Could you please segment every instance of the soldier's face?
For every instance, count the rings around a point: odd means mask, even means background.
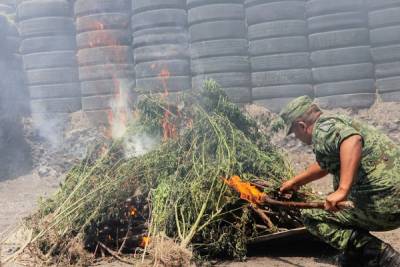
[[[310,131],[310,127],[304,122],[300,122],[302,121],[298,122],[295,122],[292,127],[292,131],[295,135],[295,137],[304,143],[308,145],[311,145],[312,141],[312,131]]]

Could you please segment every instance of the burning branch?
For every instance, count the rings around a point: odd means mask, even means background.
[[[240,198],[246,200],[250,202],[258,205],[262,205],[279,206],[288,208],[309,209],[324,209],[324,202],[300,202],[280,201],[273,199],[269,197],[264,193],[259,190],[248,182],[242,182],[239,176],[234,176],[229,179],[224,179],[225,183],[240,193]],[[345,201],[337,203],[337,207],[340,209],[349,209],[354,208],[353,202],[349,201]]]

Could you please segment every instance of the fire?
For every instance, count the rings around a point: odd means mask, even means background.
[[[161,79],[164,91],[164,96],[168,96],[169,92],[167,83],[169,78],[170,78],[170,74],[169,70],[165,67],[163,67],[159,74],[159,78]]]
[[[129,213],[131,217],[135,217],[137,213],[137,209],[132,207],[130,210],[130,213]]]
[[[159,76],[160,78],[166,80],[170,78],[170,73],[168,69],[167,68],[163,68],[160,73]]]
[[[168,109],[164,112],[164,116],[161,122],[162,123],[163,133],[163,140],[165,141],[171,138],[172,138],[176,137],[177,133],[176,125],[172,122],[171,123],[172,118],[172,114]],[[168,86],[167,82],[170,77],[170,73],[167,67],[163,66],[158,76],[159,79],[161,79],[162,84],[164,92],[162,97],[167,97],[169,94]],[[155,65],[150,67],[155,68]]]
[[[147,247],[150,243],[151,241],[150,237],[146,236],[143,236],[139,246],[142,248],[143,248]]]
[[[94,27],[98,30],[104,30],[104,24],[98,21],[95,21],[94,23]]]
[[[236,190],[236,191],[240,193],[240,198],[248,201],[255,204],[260,204],[262,203],[265,196],[265,193],[262,192],[248,182],[242,182],[239,176],[233,176],[229,179],[224,179],[224,182],[229,186]]]
[[[176,137],[177,133],[177,130],[175,124],[170,121],[171,113],[170,111],[166,110],[164,114],[164,116],[162,120],[163,136],[163,140],[166,141],[169,139]]]
[[[106,134],[108,137],[119,138],[126,132],[128,118],[130,111],[129,102],[129,94],[127,91],[129,88],[129,84],[121,84],[121,79],[117,75],[120,64],[126,64],[127,60],[126,58],[125,48],[120,46],[119,40],[112,35],[110,33],[100,21],[92,21],[90,27],[90,28],[98,31],[91,36],[89,45],[91,48],[96,47],[113,47],[107,51],[110,62],[104,62],[104,65],[112,78],[114,89],[113,97],[110,101],[110,109],[106,111],[109,129],[107,127]],[[79,59],[79,51],[78,53],[78,61]]]

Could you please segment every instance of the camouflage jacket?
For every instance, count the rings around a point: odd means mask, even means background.
[[[312,142],[317,161],[322,169],[326,170],[334,176],[334,191],[338,188],[340,177],[340,145],[343,140],[353,135],[360,135],[363,139],[362,157],[357,179],[350,192],[349,199],[353,201],[358,208],[370,210],[375,212],[390,213],[399,213],[400,209],[400,148],[390,139],[384,134],[372,127],[343,115],[334,116],[322,115],[315,123],[312,136]]]

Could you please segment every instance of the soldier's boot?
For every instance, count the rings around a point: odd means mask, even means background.
[[[356,251],[346,251],[344,252],[338,256],[337,261],[337,265],[341,267],[362,267],[362,266],[360,262],[360,257],[361,253],[359,253]]]
[[[339,261],[339,266],[344,267],[352,266],[375,267],[400,267],[400,253],[393,249],[393,247],[377,238],[373,236],[366,232],[354,231],[351,237],[350,237],[347,250],[342,254],[341,259],[343,261]],[[360,235],[365,241],[365,237],[370,240],[360,247],[356,247],[357,240],[360,240]]]
[[[375,240],[372,240],[364,246],[362,255],[364,262],[364,266],[369,267],[400,267],[400,253],[395,250],[392,246],[376,238]]]

